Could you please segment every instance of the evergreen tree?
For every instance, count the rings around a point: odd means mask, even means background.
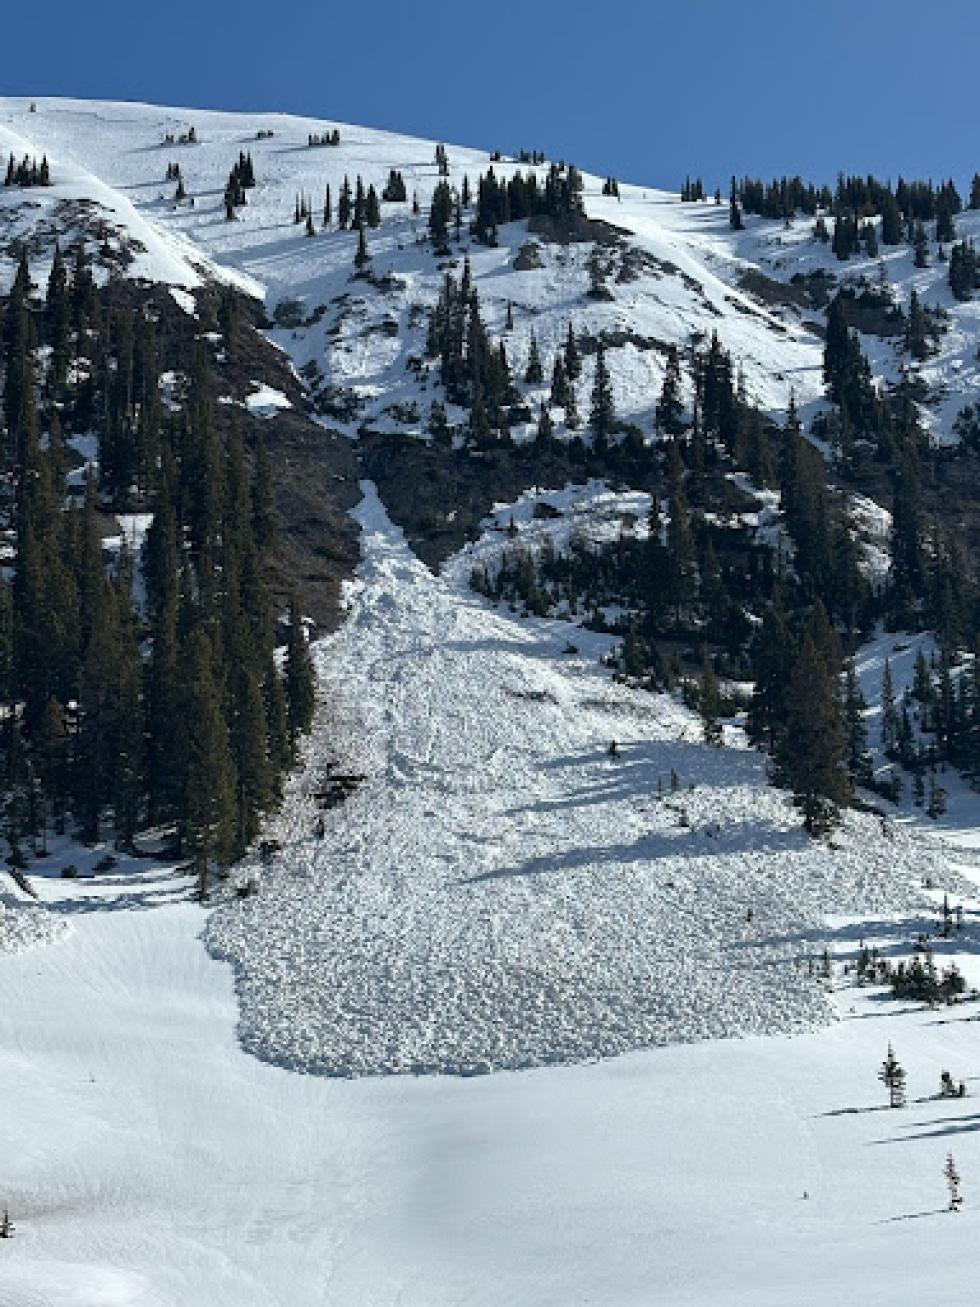
[[[890,1044],[889,1044],[886,1058],[878,1075],[879,1080],[885,1085],[889,1096],[889,1107],[894,1108],[900,1108],[905,1106],[906,1096],[906,1073],[899,1063]]]
[[[540,405],[539,416],[536,434],[536,442],[539,447],[545,450],[550,448],[554,439],[554,430],[552,418],[547,404],[543,400]]]
[[[453,202],[451,190],[447,182],[442,181],[436,187],[433,193],[429,217],[429,230],[434,247],[439,254],[448,250],[448,226],[453,214]]]
[[[299,735],[308,731],[312,723],[315,704],[315,675],[308,645],[297,605],[294,599],[291,605],[285,669],[285,680],[288,717],[289,737],[294,748]]]
[[[579,428],[580,420],[577,402],[576,389],[573,383],[567,382],[565,387],[564,420],[567,430],[574,431]]]
[[[845,671],[844,715],[847,740],[847,769],[853,785],[867,785],[872,778],[872,761],[868,750],[867,731],[864,716],[867,706],[856,677],[853,661],[848,660]]]
[[[707,745],[720,746],[723,742],[722,724],[719,717],[720,707],[720,697],[717,679],[710,659],[705,654],[700,677],[698,703],[702,724],[704,740]]]
[[[542,383],[544,379],[543,367],[539,351],[536,335],[532,330],[530,342],[528,360],[525,375],[525,382],[530,385],[537,385]]]
[[[608,447],[609,440],[615,429],[616,421],[611,384],[605,360],[605,346],[600,338],[597,349],[595,372],[591,399],[589,425],[593,440],[593,448],[598,453],[604,452]]]
[[[580,378],[582,371],[581,358],[572,323],[568,323],[564,353],[565,375],[573,382]]]
[[[922,307],[917,291],[913,288],[911,292],[905,341],[905,347],[915,361],[921,361],[927,358],[929,354],[928,327],[926,315]]]
[[[774,754],[786,734],[788,687],[796,657],[796,646],[788,627],[781,606],[775,602],[766,612],[752,648],[753,693],[748,715],[748,735],[754,745],[767,747]]]
[[[358,275],[362,275],[372,259],[367,247],[364,224],[358,226],[358,244],[354,259],[354,264]]]
[[[786,705],[786,733],[777,746],[777,773],[780,781],[793,791],[796,802],[803,812],[805,829],[811,834],[820,834],[835,820],[837,807],[850,799],[850,788],[846,771],[847,742],[840,691],[840,659],[838,645],[825,612],[819,602],[804,632],[802,645],[790,675]]]
[[[690,523],[690,512],[684,484],[684,473],[676,443],[672,442],[669,448],[667,468],[668,492],[667,560],[666,592],[678,620],[682,609],[694,600],[694,549]]]
[[[226,863],[233,855],[235,828],[235,775],[229,746],[228,733],[214,672],[214,654],[211,641],[202,629],[190,636],[185,657],[185,710],[183,715],[184,821],[186,844],[192,857],[201,900],[208,898],[210,872],[213,865]]]
[[[928,254],[928,239],[925,228],[921,221],[915,225],[913,234],[914,262],[915,267],[921,269],[929,267]]]
[[[898,727],[898,719],[890,663],[887,658],[884,663],[882,686],[882,710],[881,743],[886,754],[891,755],[897,745]]]
[[[551,404],[557,407],[564,407],[566,401],[568,384],[562,354],[558,353],[555,358],[552,375],[551,392]]]
[[[679,354],[676,345],[672,344],[668,347],[666,368],[659,401],[656,410],[656,421],[658,433],[673,437],[681,435],[684,430],[684,413],[681,395],[681,374]]]

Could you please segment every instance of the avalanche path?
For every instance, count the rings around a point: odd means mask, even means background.
[[[465,590],[466,554],[434,577],[414,556],[368,484],[360,508],[364,559],[343,629],[317,647],[322,708],[301,774],[270,832],[283,846],[258,897],[226,905],[210,918],[207,943],[236,967],[243,1045],[267,1061],[327,1075],[424,1072],[474,1073],[594,1058],[667,1042],[800,1030],[828,1020],[830,1009],[806,962],[818,950],[824,912],[893,910],[910,902],[913,882],[942,857],[900,831],[885,842],[872,819],[852,816],[832,846],[806,840],[787,797],[766,786],[763,759],[744,748],[711,749],[701,744],[698,721],[672,700],[618,686],[597,663],[608,641],[564,624],[517,619],[494,610]],[[316,793],[331,759],[368,777],[345,806],[326,814],[325,835],[317,839]],[[566,652],[570,632],[579,652]]]

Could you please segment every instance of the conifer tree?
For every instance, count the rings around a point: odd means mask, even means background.
[[[660,434],[674,437],[682,434],[684,429],[683,408],[681,397],[681,373],[679,355],[676,345],[672,344],[668,348],[667,360],[664,380],[659,401],[656,410],[657,429]]]
[[[580,418],[577,403],[576,389],[573,383],[565,382],[564,420],[567,430],[574,431],[578,429],[580,424]]]
[[[530,385],[537,385],[542,383],[544,379],[543,367],[539,351],[536,335],[532,329],[527,366],[525,373],[525,382]]]
[[[950,1151],[947,1156],[943,1171],[949,1196],[948,1210],[956,1212],[960,1210],[962,1203],[962,1198],[960,1189],[961,1179],[952,1154]]]
[[[905,1106],[906,1096],[906,1073],[897,1060],[892,1047],[889,1042],[886,1058],[882,1065],[878,1075],[879,1080],[885,1085],[889,1096],[889,1107],[894,1108],[900,1108]]]
[[[845,767],[847,744],[840,690],[840,659],[837,641],[822,605],[818,603],[804,633],[802,645],[790,675],[786,704],[786,733],[777,746],[777,773],[780,781],[793,791],[796,802],[803,812],[805,829],[812,835],[821,834],[836,818],[837,807],[849,801],[850,788]]]
[[[774,754],[786,731],[787,699],[789,682],[796,655],[796,646],[785,620],[781,605],[776,601],[766,610],[762,625],[753,641],[752,650],[753,693],[748,715],[748,732],[750,740],[757,746],[764,746]]]
[[[566,376],[573,382],[580,378],[582,370],[581,357],[571,320],[568,324],[564,352],[564,363]]]
[[[229,747],[228,732],[214,675],[214,654],[211,641],[202,629],[190,635],[185,659],[185,709],[182,722],[184,775],[184,829],[187,848],[192,857],[200,897],[204,901],[208,896],[210,873],[213,865],[227,863],[234,851],[235,815],[235,774]]]
[[[616,422],[611,383],[605,360],[605,346],[600,338],[597,348],[595,374],[591,398],[589,426],[593,439],[593,447],[598,454],[606,450]]]
[[[928,254],[928,239],[925,227],[920,220],[915,226],[913,234],[914,262],[915,267],[921,269],[929,267]]]
[[[701,718],[704,740],[707,745],[720,746],[723,741],[722,725],[719,717],[720,707],[720,697],[717,679],[710,659],[706,654],[703,660],[699,684],[698,706]]]
[[[294,748],[299,735],[306,732],[312,723],[315,703],[315,676],[309,649],[296,601],[291,602],[285,670],[285,682],[288,717],[289,737]]]
[[[906,348],[914,360],[921,361],[927,358],[929,354],[929,347],[927,329],[927,319],[917,292],[914,287],[910,295],[910,299],[905,341]]]
[[[886,658],[883,671],[882,690],[882,709],[881,742],[886,755],[891,755],[897,745],[898,725],[898,719],[893,684],[893,679],[889,660]]]
[[[558,353],[555,358],[552,372],[551,395],[551,404],[557,407],[563,407],[566,401],[567,393],[567,381],[562,353]]]
[[[849,659],[845,671],[844,713],[847,738],[847,769],[853,785],[866,785],[872,778],[871,757],[868,750],[867,732],[864,717],[867,705],[858,683],[853,661]]]
[[[142,816],[145,768],[144,713],[142,697],[142,681],[143,671],[132,606],[132,580],[130,570],[127,565],[122,571],[121,583],[115,595],[119,616],[117,621],[118,645],[114,699],[114,747],[112,791],[111,795],[117,841],[124,850],[132,851]]]
[[[371,256],[368,250],[364,226],[363,224],[358,227],[358,244],[354,259],[354,264],[357,271],[357,276],[363,274],[371,260]]]
[[[545,450],[549,449],[554,439],[554,430],[553,423],[548,405],[543,400],[540,405],[539,416],[536,434],[536,441],[539,447]]]

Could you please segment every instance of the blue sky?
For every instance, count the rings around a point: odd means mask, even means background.
[[[973,0],[948,0],[939,8],[903,0],[825,0],[820,4],[789,0],[589,0],[495,0],[399,4],[384,0],[280,4],[247,0],[168,0],[168,4],[10,0],[3,22],[4,93],[134,99],[208,107],[287,110],[508,151],[524,145],[639,183],[677,187],[687,172],[724,186],[732,171],[771,176],[788,170],[831,182],[838,170],[968,178],[980,168],[975,95],[980,6]]]

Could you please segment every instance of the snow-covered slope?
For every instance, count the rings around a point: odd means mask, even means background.
[[[278,828],[284,847],[258,898],[218,910],[207,933],[238,965],[235,973],[210,959],[201,942],[202,912],[174,872],[131,860],[89,878],[101,849],[78,857],[82,881],[59,880],[60,849],[36,884],[51,913],[75,927],[58,945],[0,956],[1,1195],[18,1229],[0,1248],[0,1301],[13,1307],[256,1307],[353,1302],[385,1307],[671,1303],[693,1307],[816,1307],[873,1285],[880,1296],[956,1302],[972,1293],[973,1189],[980,1167],[974,1100],[936,1098],[943,1068],[975,1090],[980,1064],[974,1003],[939,1015],[852,988],[842,970],[864,940],[890,952],[933,923],[942,888],[966,885],[940,850],[851,823],[836,850],[807,850],[749,754],[685,741],[686,713],[622,689],[560,652],[556,627],[503,617],[420,570],[369,495],[361,511],[369,547],[348,627],[320,650],[323,673],[341,693],[339,715],[320,721],[307,772],[296,781]],[[336,1078],[299,1074],[246,1055],[235,1035],[268,1058],[312,1069],[404,1069],[413,1059],[581,1055],[590,1033],[643,1038],[655,994],[665,998],[672,1036],[720,1032],[729,1018],[760,1031],[836,1010],[842,1019],[801,1037],[703,1041],[579,1065],[485,1075]],[[311,795],[332,749],[370,779],[318,841]],[[965,932],[938,948],[976,984],[979,900],[965,894]],[[890,1040],[909,1075],[910,1107],[890,1113],[875,1075]],[[964,1179],[965,1211],[947,1215],[941,1167],[951,1146]],[[673,764],[699,784],[656,806],[650,791]],[[832,986],[792,963],[828,946],[835,960]],[[830,898],[858,915],[820,920]],[[689,828],[667,819],[670,801],[688,808]],[[624,748],[616,763],[602,753],[613,730]],[[647,994],[623,989],[631,971],[646,980]],[[559,858],[542,860],[539,840],[555,841]],[[928,895],[914,884],[926,870],[938,880]]]
[[[973,1189],[980,1166],[972,1100],[934,1101],[942,1068],[975,1089],[980,1059],[972,1003],[939,1016],[852,988],[843,970],[864,940],[896,954],[932,925],[944,889],[965,905],[965,932],[937,948],[979,984],[975,836],[954,800],[946,827],[961,848],[923,839],[916,827],[852,814],[831,845],[806,843],[787,799],[767,786],[762,760],[730,735],[724,751],[703,747],[696,722],[677,703],[620,687],[598,663],[600,636],[495,610],[466,590],[468,574],[500,548],[492,530],[433,576],[416,561],[368,486],[360,511],[365,555],[346,626],[316,651],[325,702],[305,762],[267,833],[281,843],[254,896],[204,913],[172,870],[129,860],[89,878],[99,853],[56,852],[36,881],[46,912],[9,895],[0,914],[0,1195],[19,1229],[0,1249],[0,1303],[14,1307],[234,1307],[343,1302],[421,1307],[473,1304],[821,1304],[863,1291],[943,1302],[972,1292]],[[0,100],[0,149],[49,157],[54,187],[0,191],[0,280],[10,278],[16,239],[31,236],[39,280],[54,237],[78,230],[109,245],[124,272],[169,283],[188,312],[201,279],[226,277],[283,311],[273,335],[297,367],[361,401],[358,422],[417,436],[433,388],[407,370],[444,271],[421,238],[436,174],[434,143],[340,124],[340,147],[307,146],[331,122],[88,102]],[[732,235],[726,209],[624,185],[618,202],[586,177],[587,212],[628,234],[605,252],[611,301],[587,301],[589,246],[539,244],[533,269],[513,266],[529,234],[516,223],[470,255],[486,318],[497,333],[513,305],[507,352],[520,369],[533,331],[549,355],[572,319],[584,335],[606,334],[618,412],[649,426],[669,342],[685,346],[717,329],[763,406],[821,402],[821,342],[799,311],[763,307],[738,285],[747,268],[782,276],[829,260],[795,228],[755,221]],[[385,205],[382,228],[369,234],[376,280],[350,283],[355,236],[335,231],[307,238],[292,220],[297,193],[318,204],[347,175],[381,187],[394,167],[423,206]],[[573,493],[586,529],[602,537],[647,503],[594,485]],[[875,1076],[890,1039],[909,1071],[911,1107],[889,1114]],[[252,152],[258,183],[235,222],[225,222],[221,191],[240,149]],[[366,778],[318,834],[316,795],[331,764]],[[943,378],[969,377],[972,320],[964,310],[936,362]],[[966,1181],[966,1212],[945,1217],[941,1166],[951,1143]],[[486,170],[486,154],[449,146],[450,181]],[[546,533],[539,521],[526,497],[495,515]],[[885,525],[872,504],[861,515],[869,561]],[[246,402],[262,416],[282,406],[283,394],[264,386]],[[858,665],[869,682],[879,671],[885,645],[866,649]],[[175,206],[169,163],[179,162],[190,202]],[[888,257],[903,288],[913,276],[902,252]],[[830,983],[819,975],[824,948],[838,960]],[[57,877],[67,858],[80,863],[81,882]],[[195,126],[198,144],[162,144]],[[948,428],[953,400],[937,411],[937,430]]]
[[[111,225],[127,231],[138,255],[130,272],[192,288],[206,275],[225,276],[265,300],[270,313],[282,302],[297,301],[304,324],[275,334],[299,367],[314,362],[326,387],[352,388],[367,404],[360,417],[381,430],[393,405],[427,398],[404,369],[407,359],[422,352],[425,306],[435,300],[443,272],[424,241],[428,203],[439,178],[432,141],[336,122],[265,113],[226,113],[118,103],[42,99],[35,102],[0,98],[0,150],[49,157],[55,187],[0,191],[0,235],[17,236],[70,200],[98,205]],[[563,338],[570,317],[582,335],[620,341],[608,356],[619,413],[648,427],[663,375],[665,344],[688,346],[716,331],[745,375],[747,394],[761,406],[781,415],[792,391],[805,409],[823,398],[821,312],[784,301],[767,304],[744,288],[746,273],[783,282],[822,269],[842,281],[878,280],[884,269],[898,303],[905,306],[914,287],[925,303],[948,311],[949,327],[921,374],[934,394],[926,416],[937,437],[949,437],[955,415],[976,386],[980,303],[956,304],[947,288],[945,263],[915,270],[909,249],[887,247],[876,261],[859,255],[842,264],[813,235],[813,219],[798,218],[791,226],[747,216],[743,232],[729,230],[727,205],[682,203],[677,196],[624,183],[617,198],[602,196],[602,178],[584,176],[587,214],[612,225],[627,243],[600,251],[613,297],[608,303],[585,299],[591,245],[557,246],[535,237],[537,266],[518,270],[514,260],[529,238],[524,223],[503,228],[498,249],[472,248],[473,273],[491,330],[502,332],[508,301],[513,305],[514,327],[505,337],[512,364],[522,371],[533,329],[547,358]],[[335,210],[341,180],[358,176],[381,192],[393,167],[404,175],[409,201],[383,205],[383,224],[369,236],[374,270],[387,284],[374,290],[350,283],[356,235],[319,229],[325,188],[330,185]],[[241,149],[253,157],[257,184],[233,223],[224,219],[223,189]],[[485,152],[449,145],[449,182],[475,181],[491,164]],[[868,335],[863,342],[878,376],[895,379],[899,360],[893,341]],[[311,240],[293,219],[297,197],[309,198],[319,233]],[[960,236],[980,236],[980,213],[964,213],[956,219]],[[188,199],[178,205],[166,169],[180,164]],[[339,126],[340,146],[308,146],[308,138]],[[499,177],[530,167],[506,160],[493,164]],[[418,196],[421,215],[412,217],[411,196]],[[194,127],[197,143],[178,143]],[[583,388],[591,384],[588,359]],[[58,219],[70,227],[64,207]]]
[[[407,357],[421,353],[425,325],[417,309],[434,301],[443,275],[427,244],[418,244],[426,230],[428,201],[439,178],[432,142],[340,123],[339,147],[308,147],[308,137],[335,124],[272,114],[234,114],[67,100],[38,100],[33,114],[27,101],[0,99],[0,123],[16,155],[47,153],[55,180],[131,222],[133,235],[157,253],[155,276],[190,286],[201,260],[236,274],[273,309],[284,300],[297,300],[308,315],[326,309],[312,326],[275,335],[299,365],[314,361],[328,385],[350,387],[369,400],[367,419],[420,392],[404,371]],[[570,316],[583,335],[623,332],[629,338],[608,356],[622,416],[649,422],[662,380],[665,344],[688,345],[716,330],[745,370],[749,394],[767,408],[783,410],[793,389],[804,403],[820,392],[820,341],[796,321],[784,322],[709,268],[709,257],[727,248],[727,210],[700,209],[695,222],[675,196],[624,186],[622,202],[601,197],[601,179],[585,176],[586,211],[631,235],[632,257],[608,251],[610,303],[587,301],[589,245],[555,246],[538,240],[540,267],[518,272],[513,261],[528,238],[523,223],[502,229],[499,248],[472,250],[473,271],[490,329],[502,330],[508,300],[514,305],[515,324],[506,341],[513,365],[523,367],[533,328],[546,355],[564,338]],[[309,196],[317,222],[328,183],[335,203],[344,176],[383,188],[392,167],[403,172],[410,201],[383,205],[383,226],[369,235],[375,273],[393,278],[383,293],[349,285],[356,235],[336,230],[308,239],[293,221],[296,196]],[[235,222],[224,221],[223,186],[241,149],[252,153],[257,184]],[[472,187],[491,164],[487,153],[449,145],[450,182],[459,186],[467,174]],[[189,200],[177,206],[165,172],[169,163],[179,162]],[[165,136],[186,134],[193,125],[198,143],[163,145]],[[498,177],[527,165],[495,163]],[[37,188],[12,196],[33,201],[42,192]],[[412,193],[419,197],[421,216],[411,216]],[[383,331],[384,321],[398,323],[397,337]],[[0,191],[0,207],[13,198]]]
[[[0,253],[39,220],[71,229],[70,203],[96,204],[110,226],[128,232],[137,257],[129,272],[193,289],[202,276],[226,277],[265,300],[270,312],[285,301],[296,301],[306,324],[275,333],[298,367],[315,362],[325,386],[351,388],[368,403],[360,416],[381,430],[393,405],[427,398],[404,369],[407,359],[422,352],[425,306],[434,301],[443,274],[425,242],[428,203],[439,178],[432,141],[342,123],[267,113],[226,113],[118,103],[42,99],[35,102],[0,98],[0,151],[49,157],[55,187],[0,191]],[[749,216],[741,233],[729,230],[727,205],[682,203],[677,196],[624,183],[619,199],[602,195],[602,178],[584,176],[587,214],[614,226],[627,245],[602,251],[611,302],[585,300],[591,245],[556,246],[535,237],[537,266],[518,271],[514,260],[529,238],[523,223],[503,228],[498,249],[472,248],[473,273],[491,330],[502,331],[508,301],[513,305],[514,326],[505,339],[512,364],[522,370],[533,329],[547,358],[563,338],[570,317],[580,333],[620,341],[608,356],[619,414],[648,426],[663,376],[665,344],[687,346],[716,332],[744,372],[748,396],[774,413],[783,413],[793,391],[801,407],[817,406],[823,395],[821,311],[778,300],[768,305],[744,288],[747,273],[781,282],[822,269],[843,282],[889,278],[897,304],[907,306],[911,291],[950,316],[936,354],[919,371],[933,393],[925,416],[937,437],[949,439],[955,415],[976,389],[980,302],[956,304],[946,283],[945,263],[916,270],[907,248],[884,248],[880,260],[857,256],[841,264],[813,235],[813,219],[798,218],[790,225]],[[319,232],[325,187],[330,185],[334,206],[344,176],[383,188],[392,167],[403,173],[410,201],[383,205],[383,226],[369,235],[374,270],[387,284],[373,291],[349,284],[356,237],[351,232]],[[241,149],[253,157],[257,184],[233,223],[224,220],[223,189]],[[449,182],[475,181],[491,164],[485,152],[449,145]],[[896,379],[899,361],[894,341],[867,335],[862,341],[878,377]],[[293,220],[297,197],[309,198],[319,233],[311,240]],[[179,162],[188,199],[177,205],[166,166]],[[980,212],[957,217],[960,237],[980,236]],[[308,138],[339,125],[340,146],[308,146]],[[499,177],[530,167],[506,160],[493,164]],[[196,144],[164,144],[168,134],[178,141],[194,126]],[[411,196],[417,195],[422,213],[412,217]],[[13,268],[0,257],[0,282]],[[591,384],[588,359],[583,388]]]

